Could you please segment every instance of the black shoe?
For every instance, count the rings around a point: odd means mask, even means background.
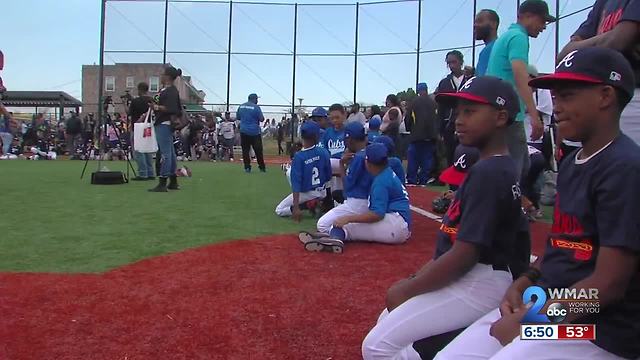
[[[153,188],[148,190],[148,191],[153,192],[168,192],[167,187],[167,178],[165,177],[160,177],[159,180],[159,182],[157,186]]]
[[[265,173],[266,173],[266,168],[260,168],[260,172]]]
[[[177,181],[177,176],[174,175],[169,178],[169,185],[166,187],[170,190],[180,190],[180,188]]]

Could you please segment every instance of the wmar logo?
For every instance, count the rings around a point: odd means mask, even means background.
[[[523,294],[523,301],[525,304],[534,303],[523,318],[522,323],[549,323],[547,322],[559,323],[563,321],[569,313],[578,314],[595,314],[599,313],[599,290],[595,288],[580,289],[574,288],[561,288],[549,289],[549,297],[554,302],[549,305],[544,313],[540,314],[540,310],[544,307],[548,299],[547,292],[542,288],[538,286],[531,286],[526,289]]]

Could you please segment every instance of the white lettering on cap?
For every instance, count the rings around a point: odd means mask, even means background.
[[[466,169],[466,154],[462,154],[456,161],[453,165],[455,167],[459,167],[462,169]]]
[[[464,84],[461,89],[465,89],[465,90],[469,88],[471,84],[476,77],[475,76],[467,80]]]
[[[504,106],[506,102],[507,101],[503,98],[498,96],[496,100],[496,103],[501,106]]]
[[[613,70],[610,74],[610,80],[615,81],[620,81],[621,79],[621,74],[618,73],[614,71]]]
[[[574,50],[568,54],[560,61],[556,67],[556,69],[560,68],[561,65],[564,65],[564,67],[569,68],[573,65],[572,61],[574,58],[575,53],[579,50]]]

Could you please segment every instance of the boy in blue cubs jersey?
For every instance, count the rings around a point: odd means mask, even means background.
[[[377,137],[381,136],[380,131],[380,127],[382,123],[382,122],[379,116],[377,116],[370,119],[368,125],[368,130],[367,134],[368,140],[369,143],[373,143]]]
[[[436,336],[470,325],[496,307],[512,280],[509,270],[509,263],[516,249],[519,220],[522,215],[517,167],[508,152],[505,133],[519,111],[518,98],[511,85],[495,77],[478,77],[469,79],[459,91],[437,95],[436,100],[445,105],[455,107],[457,115],[455,123],[460,143],[479,148],[480,160],[470,170],[443,220],[437,236],[437,247],[435,257],[420,268],[415,274],[392,285],[387,292],[386,305],[376,324],[363,341],[362,350],[364,359],[420,359],[412,345],[415,341]]]
[[[539,77],[529,82],[531,87],[551,89],[554,97],[554,111],[559,135],[564,139],[582,142],[582,148],[574,152],[561,164],[557,182],[557,193],[553,223],[544,254],[529,270],[511,284],[503,298],[500,306],[470,326],[439,353],[436,359],[520,359],[547,360],[551,359],[584,360],[640,359],[640,231],[640,148],[620,128],[621,114],[634,95],[635,83],[632,67],[620,52],[600,47],[591,47],[570,52],[559,62],[554,74]],[[547,309],[555,300],[536,295],[536,300],[530,297],[532,286],[543,295],[551,290],[571,289],[577,292],[597,293],[599,311],[567,311],[561,322],[577,324],[595,324],[596,335],[594,340],[550,341],[520,341],[520,323],[549,322],[547,315],[530,310],[526,303],[535,304],[532,309]]]
[[[331,177],[331,167],[329,159],[329,154],[323,149],[316,146],[320,129],[316,122],[308,121],[301,126],[301,135],[303,143],[303,148],[295,154],[291,167],[290,177],[292,193],[284,199],[275,209],[276,214],[280,216],[291,216],[296,221],[300,221],[301,217],[301,210],[308,209],[315,215],[315,208],[317,204],[317,200],[325,197],[325,186]]]
[[[368,146],[365,151],[365,164],[367,172],[374,177],[370,191],[368,211],[358,214],[347,214],[339,217],[335,220],[328,237],[314,239],[305,243],[305,249],[312,251],[330,251],[339,252],[346,241],[364,241],[379,242],[389,244],[397,244],[404,243],[410,236],[411,215],[409,205],[408,193],[395,174],[388,165],[387,147],[379,143],[375,143]]]
[[[329,114],[330,126],[325,129],[321,142],[323,147],[331,154],[331,164],[333,176],[327,190],[327,196],[323,205],[323,211],[326,212],[333,208],[334,200],[340,203],[344,202],[342,182],[339,178],[340,174],[340,160],[345,150],[345,132],[346,112],[344,108],[341,104],[332,104],[329,109]]]
[[[388,164],[389,166],[397,176],[402,184],[406,184],[406,174],[401,160],[397,157],[389,156],[388,159]],[[392,139],[389,136],[383,135],[375,138],[374,143],[380,143],[386,146],[388,154],[395,154],[395,145]]]

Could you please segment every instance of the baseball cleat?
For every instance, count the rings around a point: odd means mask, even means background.
[[[329,237],[329,235],[325,233],[315,232],[317,233],[312,233],[304,231],[300,232],[298,237],[300,241],[304,244],[308,243],[307,242],[315,240],[321,238],[325,238]]]
[[[343,253],[344,243],[342,240],[325,237],[311,240],[305,243],[305,250],[315,252],[322,252]]]

